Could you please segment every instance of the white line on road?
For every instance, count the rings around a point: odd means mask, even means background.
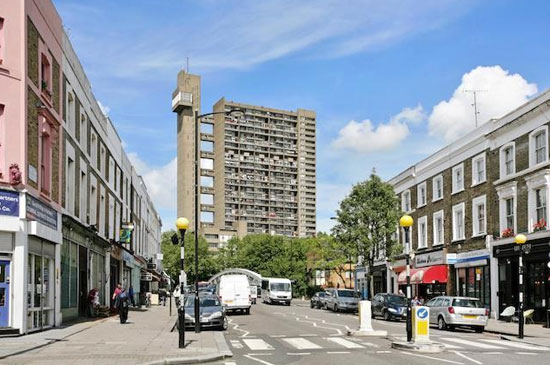
[[[232,319],[229,319],[228,323],[232,325],[234,330],[240,331],[244,334],[239,337],[245,337],[249,335],[250,333],[250,332],[239,328],[239,325],[235,323],[234,325]]]
[[[503,347],[499,346],[491,345],[478,342],[470,341],[458,338],[454,338],[444,337],[445,338],[441,338],[441,340],[459,343],[463,345],[466,345],[484,349],[503,349]]]
[[[243,341],[250,349],[254,351],[257,350],[273,350],[274,348],[262,339],[243,339]]]
[[[382,350],[380,351],[376,351],[376,353],[381,354],[388,354],[392,352],[387,350],[386,350]]]
[[[303,337],[316,337],[320,335],[315,334],[301,334],[298,336]]]
[[[325,338],[325,340],[335,343],[349,349],[353,349],[364,348],[364,347],[356,343],[352,342],[340,337],[327,337],[329,338]]]
[[[311,353],[287,353],[287,355],[294,356],[300,356],[311,355]]]
[[[256,358],[248,354],[244,355],[243,356],[255,361],[259,362],[265,365],[276,365],[269,362],[259,359]]]
[[[243,347],[243,345],[237,340],[230,340],[231,346],[234,348],[238,349],[242,349]]]
[[[379,348],[380,346],[376,344],[368,342],[361,342],[361,344],[362,344],[369,347]]]
[[[286,335],[270,335],[271,338],[282,338],[288,336]]]
[[[401,351],[401,353],[408,355],[410,355],[425,358],[433,360],[460,365],[464,365],[464,363],[454,361],[443,359],[438,358],[429,356],[412,353],[411,352]]]
[[[444,348],[451,349],[463,349],[463,347],[449,344],[444,343],[446,344],[442,344],[446,347]]]
[[[522,352],[516,352],[516,354],[521,355],[537,355],[536,353]]]
[[[237,365],[236,362],[226,362],[223,364],[228,365]]]
[[[457,351],[451,351],[453,352],[459,356],[476,364],[480,365],[484,364],[483,363],[479,361],[469,357]]]
[[[350,354],[350,352],[348,351],[327,351],[327,354]]]
[[[308,349],[321,349],[322,347],[310,341],[303,338],[286,338],[282,340],[286,342],[290,345],[294,347],[299,350]]]
[[[521,349],[539,351],[549,351],[550,349],[545,347],[541,347],[518,342],[502,340],[500,340],[484,339],[483,341],[492,343]]]
[[[503,352],[483,352],[480,354],[489,355],[503,355]]]

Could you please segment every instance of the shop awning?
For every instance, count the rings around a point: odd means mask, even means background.
[[[416,269],[411,269],[410,271],[411,281],[410,279],[411,284],[430,284],[438,282],[439,283],[447,283],[447,265],[437,265],[428,267]],[[406,284],[406,271],[402,271],[398,277],[398,284]]]

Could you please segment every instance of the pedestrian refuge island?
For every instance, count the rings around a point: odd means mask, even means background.
[[[444,351],[445,347],[443,344],[431,341],[429,335],[430,328],[429,323],[429,307],[421,306],[416,306],[412,308],[412,341],[407,343],[406,338],[402,339],[400,338],[393,341],[391,346],[394,348],[405,350],[428,353],[439,353]]]
[[[372,312],[371,301],[363,300],[359,302],[358,310],[359,316],[359,326],[358,330],[352,331],[353,330],[348,331],[348,336],[369,337],[369,336],[386,337],[388,331],[374,330],[372,326]]]

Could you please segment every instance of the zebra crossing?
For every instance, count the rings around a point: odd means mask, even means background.
[[[290,350],[307,351],[331,350],[335,351],[342,350],[366,350],[375,351],[378,349],[382,350],[388,346],[389,342],[380,342],[376,343],[354,338],[347,338],[339,336],[324,337],[320,336],[316,337],[312,336],[303,337],[295,336],[281,336],[283,335],[266,338],[242,338],[238,340],[231,340],[230,345],[235,349],[240,349],[254,351],[272,351],[282,347]],[[511,352],[531,354],[542,353],[550,351],[550,348],[533,345],[525,343],[496,339],[482,338],[444,337],[440,337],[435,340],[445,345],[447,350],[454,351],[472,351],[487,354],[502,354],[506,352]]]

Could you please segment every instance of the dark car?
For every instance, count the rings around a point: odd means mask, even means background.
[[[383,317],[385,320],[389,321],[393,319],[401,319],[406,318],[407,312],[407,298],[401,295],[388,293],[380,293],[375,295],[372,302],[372,318],[378,315]]]
[[[310,307],[312,308],[316,308],[320,309],[320,308],[324,307],[324,300],[326,297],[326,292],[322,291],[324,292],[317,292],[311,297],[310,302]]]
[[[200,312],[200,324],[201,328],[214,328],[222,330],[227,329],[228,323],[225,310],[220,301],[217,295],[206,293],[200,293],[199,296],[200,302],[199,306]],[[185,327],[195,327],[194,311],[195,295],[192,294],[185,297]]]

